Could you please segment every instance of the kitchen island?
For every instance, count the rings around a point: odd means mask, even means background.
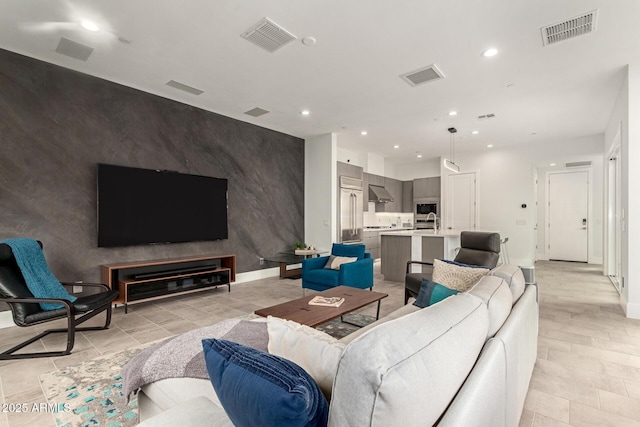
[[[436,233],[432,230],[405,230],[407,231],[381,232],[381,272],[387,281],[404,282],[406,271],[406,264],[409,260],[433,262],[433,258],[453,260],[460,245],[460,230],[443,230]],[[411,272],[420,272],[423,268],[419,265],[413,265]]]

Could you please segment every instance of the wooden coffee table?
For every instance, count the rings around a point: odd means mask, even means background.
[[[340,286],[315,294],[307,296],[284,303],[265,308],[255,311],[255,314],[265,317],[272,316],[294,321],[312,327],[322,324],[348,313],[375,302],[378,303],[376,315],[376,320],[378,319],[380,310],[380,301],[388,296],[388,294],[344,286]],[[344,297],[346,301],[339,307],[330,307],[310,305],[307,303],[316,295],[331,297]]]

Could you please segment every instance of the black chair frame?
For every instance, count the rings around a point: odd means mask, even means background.
[[[432,262],[418,261],[407,261],[406,272],[406,274],[410,274],[411,265],[413,264],[417,264],[430,266],[434,267]],[[407,287],[405,286],[404,300],[404,304],[406,305],[408,301],[412,296]]]
[[[34,337],[15,346],[10,349],[0,353],[0,360],[25,359],[56,356],[61,356],[70,354],[75,342],[75,332],[80,331],[103,330],[108,328],[111,322],[112,308],[111,301],[90,311],[83,315],[76,318],[77,313],[73,303],[65,299],[29,298],[15,298],[1,297],[0,301],[7,303],[10,307],[13,313],[14,310],[13,303],[18,303],[37,304],[41,302],[50,302],[59,303],[63,305],[66,311],[66,315],[62,315],[23,325],[16,324],[21,327],[26,327],[51,321],[67,318],[67,328],[56,328],[47,330]],[[67,342],[66,349],[62,351],[54,351],[13,354],[13,353],[52,333],[67,333]],[[101,312],[106,311],[106,318],[103,326],[85,327],[77,327],[81,324],[101,313]],[[105,285],[99,284],[77,283],[61,283],[65,286],[73,286],[101,288],[109,292],[109,288]]]

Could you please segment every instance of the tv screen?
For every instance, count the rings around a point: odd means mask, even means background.
[[[98,247],[108,247],[160,243],[171,243],[228,239],[227,212],[227,180],[218,178],[178,173],[177,172],[136,168],[104,164],[98,164],[97,181]]]

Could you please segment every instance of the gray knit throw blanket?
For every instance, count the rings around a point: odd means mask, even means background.
[[[266,322],[235,319],[228,319],[213,325],[193,330],[173,337],[153,345],[139,353],[126,364],[123,369],[123,391],[129,400],[131,393],[136,393],[143,385],[169,378],[180,378],[184,377],[209,379],[205,364],[201,340],[207,338],[217,338],[237,342],[247,346],[266,351],[268,346],[268,335]]]

